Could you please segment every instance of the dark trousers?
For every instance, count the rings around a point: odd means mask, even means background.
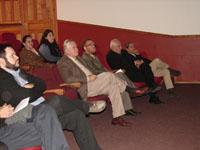
[[[35,106],[33,109],[32,114],[32,118],[28,120],[25,122],[17,123],[5,126],[0,129],[0,140],[8,146],[9,150],[15,150],[20,148],[29,147],[40,145],[42,145],[42,149],[45,150],[64,150],[69,149],[68,145],[65,139],[60,123],[54,110],[49,106],[45,104],[40,104],[42,105]]]
[[[82,100],[76,99],[78,100],[68,100],[66,97],[62,96],[55,96],[46,100],[45,102],[54,108],[57,114],[63,128],[64,129],[71,130],[79,146],[80,150],[100,150],[100,148],[98,145],[92,129],[87,118],[86,119],[85,115],[88,114],[89,108],[88,104],[86,103]]]
[[[148,87],[155,87],[156,84],[154,80],[154,76],[150,66],[146,63],[143,63],[139,68],[139,70],[136,66],[130,69],[126,70],[126,72],[125,72],[127,76],[128,76],[131,81],[136,82],[145,82]]]
[[[142,73],[144,77],[144,80],[148,87],[155,87],[156,85],[155,81],[154,80],[154,76],[150,66],[148,65],[150,64],[144,63],[140,66],[140,69],[139,69]]]

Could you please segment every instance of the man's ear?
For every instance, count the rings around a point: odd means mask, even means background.
[[[86,51],[86,46],[83,46],[84,51]]]
[[[6,63],[4,59],[2,58],[0,58],[0,66],[1,68],[6,66]]]

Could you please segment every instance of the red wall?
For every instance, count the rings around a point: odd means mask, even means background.
[[[136,48],[141,51],[145,51],[150,58],[154,58],[158,57],[170,64],[173,68],[177,68],[182,71],[182,75],[176,80],[180,81],[189,82],[200,81],[200,67],[198,67],[200,60],[200,36],[174,36],[157,34],[137,31],[100,26],[78,23],[58,20],[58,40],[61,46],[64,40],[69,38],[75,40],[80,47],[83,41],[88,38],[93,39],[97,45],[97,50],[98,50],[97,54],[101,59],[102,63],[106,65],[106,61],[105,57],[109,48],[109,44],[110,40],[114,38],[118,38],[124,45],[128,41],[134,43]]]

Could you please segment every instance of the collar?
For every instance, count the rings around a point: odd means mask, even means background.
[[[77,57],[73,58],[75,57],[68,56],[67,57],[73,61],[77,61]]]
[[[17,74],[15,73],[19,74],[20,73],[20,69],[16,70],[11,69],[7,68],[2,68],[2,69],[11,74]]]

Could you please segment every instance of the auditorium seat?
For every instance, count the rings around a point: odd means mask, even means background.
[[[39,44],[38,40],[34,39],[32,40],[33,42],[33,46],[37,51],[39,48]]]
[[[16,39],[16,35],[14,33],[7,32],[3,33],[2,34],[1,39],[2,37],[1,41],[2,39],[2,43],[10,44],[14,48],[17,55],[19,56],[19,53],[22,47],[22,43],[18,40]]]

